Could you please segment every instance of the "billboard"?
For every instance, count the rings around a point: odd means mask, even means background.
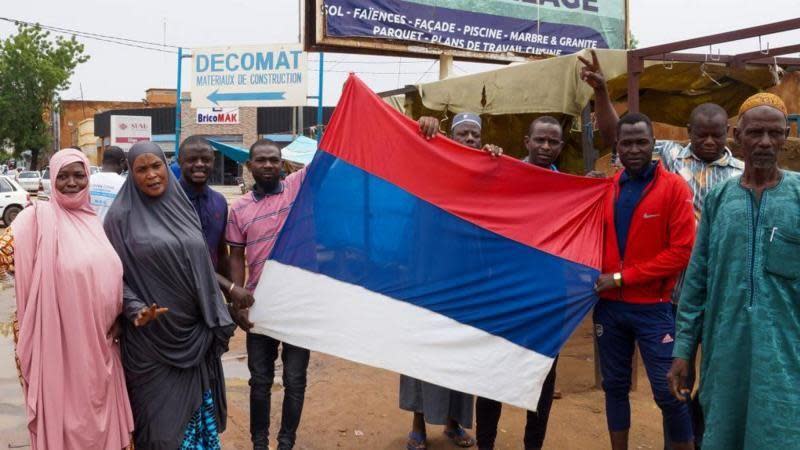
[[[627,39],[627,0],[308,0],[307,6],[315,19],[308,17],[306,35],[310,48],[331,51],[356,51],[407,54],[439,54],[444,51],[455,56],[477,59],[511,60],[527,57],[570,54],[588,48],[625,48]]]
[[[118,146],[127,152],[135,143],[142,141],[149,141],[152,137],[152,118],[149,116],[134,116],[110,115],[110,140],[109,145],[114,146]]]
[[[300,44],[272,44],[268,45],[207,48],[192,49],[191,108],[282,106],[304,106],[307,102],[307,82],[306,77],[307,55]]]

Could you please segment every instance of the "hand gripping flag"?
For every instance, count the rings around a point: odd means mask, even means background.
[[[383,102],[357,78],[351,75],[315,158],[259,281],[250,315],[254,331],[302,347],[412,376],[438,385],[535,410],[544,379],[563,344],[596,301],[593,286],[600,268],[603,212],[610,182],[555,173],[507,157],[495,158],[440,136],[428,141],[419,134],[418,125]]]

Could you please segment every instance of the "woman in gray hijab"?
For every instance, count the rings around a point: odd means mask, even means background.
[[[164,154],[155,143],[141,142],[134,145],[127,154],[130,173],[106,216],[104,227],[109,239],[124,264],[124,330],[122,336],[122,358],[134,419],[134,440],[136,449],[173,450],[178,448],[219,449],[218,433],[224,430],[226,422],[226,404],[224,378],[220,357],[226,351],[235,327],[220,292],[197,215],[175,178],[170,174]]]

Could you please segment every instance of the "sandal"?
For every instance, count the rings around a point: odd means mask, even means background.
[[[467,433],[464,428],[459,425],[458,427],[452,430],[444,430],[445,436],[449,438],[456,446],[463,448],[467,448],[472,447],[476,444],[476,440]]]
[[[408,436],[408,440],[406,450],[427,450],[426,435],[421,433],[412,431]]]

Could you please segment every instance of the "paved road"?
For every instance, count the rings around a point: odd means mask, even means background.
[[[25,425],[26,421],[24,412],[22,391],[18,380],[13,351],[13,339],[11,319],[15,307],[13,289],[5,289],[0,294],[0,449],[13,448],[29,448],[29,441]]]

